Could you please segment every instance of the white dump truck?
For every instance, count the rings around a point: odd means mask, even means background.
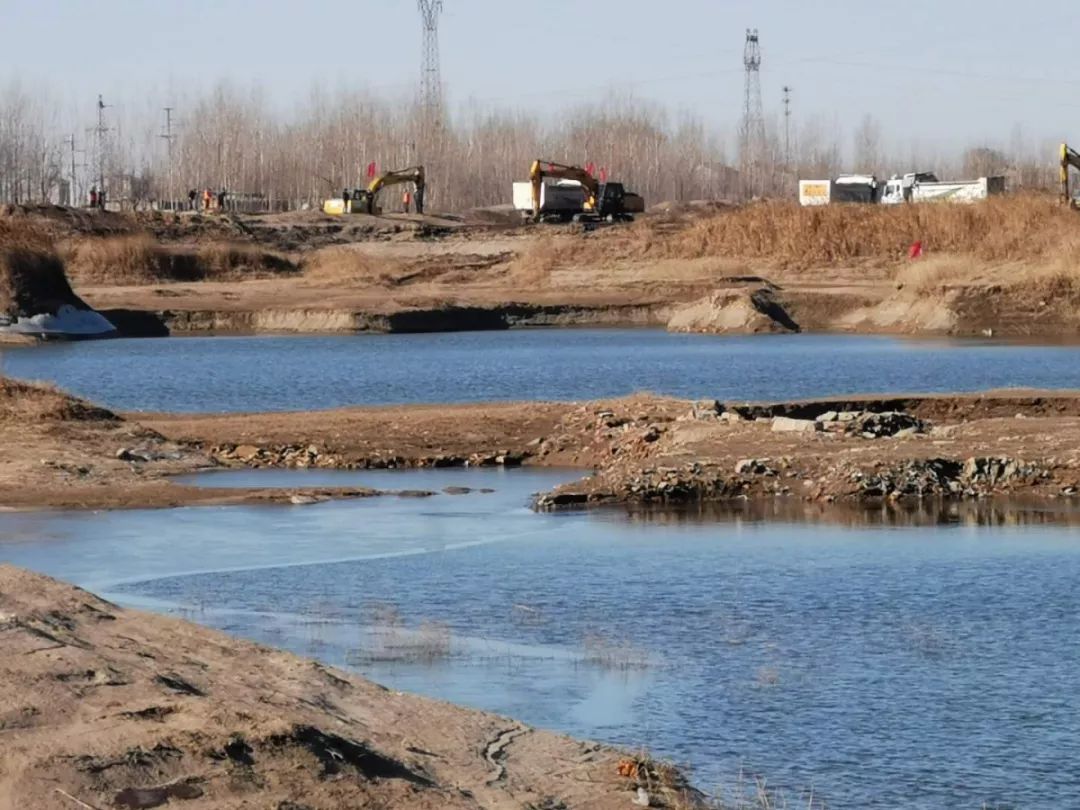
[[[883,204],[899,204],[907,202],[935,202],[940,201],[970,203],[985,199],[992,195],[1003,194],[1006,189],[1005,178],[1000,176],[979,178],[974,180],[940,181],[933,173],[924,172],[920,173],[909,173],[902,176],[895,175],[887,181],[881,200]]]
[[[583,212],[587,196],[586,191],[580,182],[562,179],[545,179],[541,187],[540,202],[540,212],[533,212],[532,183],[528,181],[513,182],[513,203],[516,210],[520,212],[523,218],[533,218],[537,216],[545,218],[569,218],[576,214]]]
[[[833,180],[799,180],[799,203],[804,206],[813,206],[840,203],[878,203],[883,187],[873,175],[842,175]]]

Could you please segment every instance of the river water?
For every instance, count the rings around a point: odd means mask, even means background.
[[[203,411],[302,410],[366,404],[508,400],[576,400],[619,396],[642,390],[691,398],[764,400],[879,392],[957,392],[1003,387],[1080,388],[1080,346],[1032,346],[976,341],[912,340],[870,336],[836,335],[721,336],[671,334],[658,330],[595,329],[537,330],[421,335],[374,335],[219,337],[112,340],[0,349],[0,372],[23,378],[48,380],[109,407],[126,410]]]
[[[565,479],[568,472],[447,470],[382,473],[216,473],[208,480],[218,485],[348,483],[439,492],[427,499],[383,498],[308,506],[200,508],[153,512],[0,514],[0,558],[77,582],[126,603],[162,610],[353,669],[387,685],[508,714],[542,727],[651,750],[690,766],[700,787],[730,789],[744,775],[763,774],[795,806],[805,807],[808,788],[831,807],[894,808],[1064,807],[1080,792],[1080,647],[1071,643],[1080,615],[1080,536],[1066,525],[1044,525],[1046,513],[1019,511],[985,526],[933,513],[916,520],[756,521],[743,516],[631,515],[621,510],[534,515],[525,507],[529,494]],[[495,488],[495,493],[442,494],[447,485]]]

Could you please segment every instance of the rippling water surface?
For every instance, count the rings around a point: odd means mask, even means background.
[[[873,517],[823,511],[813,523],[753,520],[754,513],[630,515],[620,511],[536,515],[524,508],[529,494],[566,476],[553,472],[431,471],[415,473],[337,474],[333,482],[439,491],[429,499],[378,499],[303,507],[207,508],[152,512],[0,514],[0,557],[90,586],[125,602],[168,611],[348,667],[389,685],[506,713],[542,727],[652,750],[691,766],[701,787],[732,786],[741,769],[785,790],[790,806],[804,806],[807,788],[834,807],[1064,807],[1080,792],[1080,648],[1071,642],[1079,619],[1080,537],[1067,523],[1044,525],[1048,512],[1025,508]],[[442,495],[446,485],[496,488],[493,494]],[[277,473],[264,483],[315,483],[315,479]]]
[[[202,411],[299,410],[361,404],[519,400],[573,400],[618,396],[641,390],[692,398],[785,399],[857,393],[974,391],[1002,387],[1080,388],[1080,346],[1027,346],[970,341],[934,341],[848,335],[717,336],[670,334],[660,330],[574,329],[407,335],[211,337],[115,340],[0,349],[0,371],[18,377],[49,380],[110,407],[129,410]]]

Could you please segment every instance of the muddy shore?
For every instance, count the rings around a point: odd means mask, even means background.
[[[142,809],[165,805],[207,808],[262,807],[283,810],[328,810],[347,807],[440,808],[623,808],[631,806],[640,785],[648,790],[655,806],[698,807],[699,799],[673,770],[642,763],[631,776],[620,774],[620,763],[638,763],[617,750],[540,731],[509,719],[390,690],[344,672],[175,619],[124,609],[75,587],[10,566],[0,565],[0,679],[6,685],[0,697],[0,808],[56,810],[111,807]]]
[[[1023,495],[1046,500],[1070,498],[1080,490],[1080,392],[1003,392],[976,395],[861,397],[781,403],[694,402],[646,395],[589,403],[514,403],[352,408],[320,412],[207,415],[114,414],[46,387],[6,381],[0,435],[8,449],[0,465],[0,505],[9,508],[122,508],[234,503],[311,503],[330,498],[393,495],[368,489],[220,489],[184,486],[171,481],[176,474],[222,468],[375,469],[535,465],[568,469],[567,484],[536,499],[540,509],[598,504],[676,505],[768,499],[824,503],[867,503],[942,499],[958,501]]]

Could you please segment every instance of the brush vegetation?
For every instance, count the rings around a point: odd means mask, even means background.
[[[65,303],[84,310],[87,306],[75,295],[66,276],[64,263],[54,250],[52,242],[46,233],[29,223],[16,219],[0,218],[0,312],[12,316],[27,316],[45,312],[54,312]]]
[[[83,284],[149,284],[165,282],[228,281],[265,278],[296,273],[298,268],[290,259],[280,254],[244,243],[211,243],[188,247],[161,246],[149,233],[83,239],[70,246],[66,252],[68,271],[72,279]]]
[[[110,411],[94,406],[83,400],[70,396],[51,384],[17,380],[0,376],[0,422],[46,422],[97,421],[116,422],[119,418]]]

